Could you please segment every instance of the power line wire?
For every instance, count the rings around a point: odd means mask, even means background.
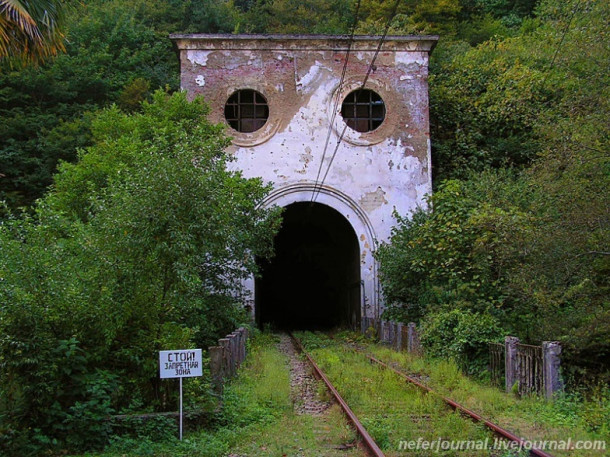
[[[333,106],[330,122],[325,142],[325,144],[321,160],[319,166],[312,193],[312,197],[310,203],[313,203],[317,188],[318,182],[326,155],[338,106],[339,100],[338,96]],[[347,69],[350,54],[358,21],[360,5],[362,0],[358,0],[357,2],[354,19],[348,44],[345,61],[343,67],[339,85],[337,93],[340,94],[342,89]]]
[[[391,24],[396,14],[400,1],[401,0],[396,0],[396,1],[386,24],[383,35],[382,35],[372,60],[368,67],[365,77],[359,89],[360,90],[364,89],[367,82],[374,67],[375,62],[388,33]],[[326,171],[320,184],[318,186],[316,177],[316,185],[314,185],[314,190],[312,194],[312,198],[311,203],[315,203],[316,200],[328,175],[346,131],[348,127],[347,122],[343,128],[328,165]],[[333,113],[336,114],[336,107]],[[322,161],[320,165],[322,166]]]

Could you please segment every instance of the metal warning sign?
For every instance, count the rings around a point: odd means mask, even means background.
[[[175,350],[159,351],[160,374],[160,378],[172,378],[193,377],[202,376],[202,349],[190,349],[188,350]]]

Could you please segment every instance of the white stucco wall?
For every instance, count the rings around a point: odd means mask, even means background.
[[[274,191],[264,204],[285,206],[291,203],[311,200],[317,175],[324,176],[345,125],[339,112],[343,98],[351,91],[361,86],[378,44],[378,37],[361,38],[353,44],[344,84],[340,87],[340,78],[346,54],[347,40],[343,37],[275,37],[179,35],[172,36],[181,52],[181,85],[190,95],[203,94],[210,105],[212,121],[224,122],[224,103],[236,89],[254,89],[262,93],[268,101],[270,114],[267,124],[257,132],[246,134],[227,129],[234,139],[231,150],[236,159],[230,166],[242,170],[245,177],[260,177],[274,185]],[[427,76],[429,54],[437,37],[389,37],[375,63],[376,67],[369,77],[366,87],[380,94],[386,104],[386,120],[374,132],[360,133],[347,129],[316,201],[336,209],[350,221],[360,242],[361,278],[364,282],[362,315],[373,317],[379,313],[382,306],[373,251],[379,242],[388,241],[394,221],[393,212],[405,215],[424,203],[424,196],[431,191],[431,179]],[[334,110],[335,116],[325,154],[325,146]],[[252,280],[247,286],[254,288]]]

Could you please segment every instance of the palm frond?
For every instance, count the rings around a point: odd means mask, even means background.
[[[15,64],[37,63],[64,50],[64,35],[60,29],[60,25],[63,19],[65,4],[65,0],[0,0],[0,61],[8,61],[11,66]]]

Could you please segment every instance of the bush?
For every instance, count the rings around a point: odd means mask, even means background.
[[[77,449],[91,444],[90,435],[99,446],[107,440],[108,427],[98,420],[138,397],[145,408],[161,410],[175,405],[175,392],[165,389],[158,377],[157,351],[177,347],[205,347],[246,318],[239,301],[241,279],[256,270],[255,257],[270,255],[279,213],[259,207],[269,188],[226,169],[228,142],[221,128],[206,121],[207,108],[200,99],[188,103],[185,92],[169,95],[159,90],[137,113],[125,113],[114,107],[99,113],[92,125],[93,146],[81,151],[78,164],[63,164],[52,191],[37,205],[35,215],[6,219],[0,223],[0,393],[0,429],[9,431],[8,453],[22,454],[23,441],[34,443],[33,454],[46,450]]]
[[[468,180],[445,181],[427,202],[433,210],[420,209],[409,219],[400,216],[389,243],[378,248],[380,278],[389,306],[386,317],[404,322],[421,320],[428,314],[455,308],[488,315],[501,322],[506,332],[530,344],[558,340],[563,346],[562,360],[567,380],[576,382],[608,379],[608,364],[610,325],[608,302],[609,275],[607,197],[609,160],[596,152],[576,149],[576,132],[566,132],[562,139],[566,144],[540,158],[533,169],[526,172],[489,171],[469,176]]]
[[[418,209],[408,218],[397,215],[398,223],[393,230],[390,243],[381,245],[377,252],[377,257],[380,263],[380,277],[385,296],[390,306],[389,317],[405,321],[417,321],[428,312],[436,310],[441,305],[468,301],[474,311],[487,311],[490,307],[501,313],[504,308],[504,298],[501,283],[503,279],[501,273],[512,260],[506,256],[495,255],[505,238],[511,235],[503,232],[507,220],[512,231],[516,233],[527,221],[519,207],[524,206],[521,185],[507,172],[489,172],[480,174],[477,181],[468,182],[456,180],[447,181],[441,185],[438,191],[427,199],[429,209]]]
[[[481,375],[486,370],[488,349],[487,343],[500,341],[504,334],[500,324],[497,320],[488,314],[477,313],[466,310],[454,309],[430,313],[422,320],[420,328],[420,339],[427,352],[433,356],[447,357],[453,359],[469,374]]]

